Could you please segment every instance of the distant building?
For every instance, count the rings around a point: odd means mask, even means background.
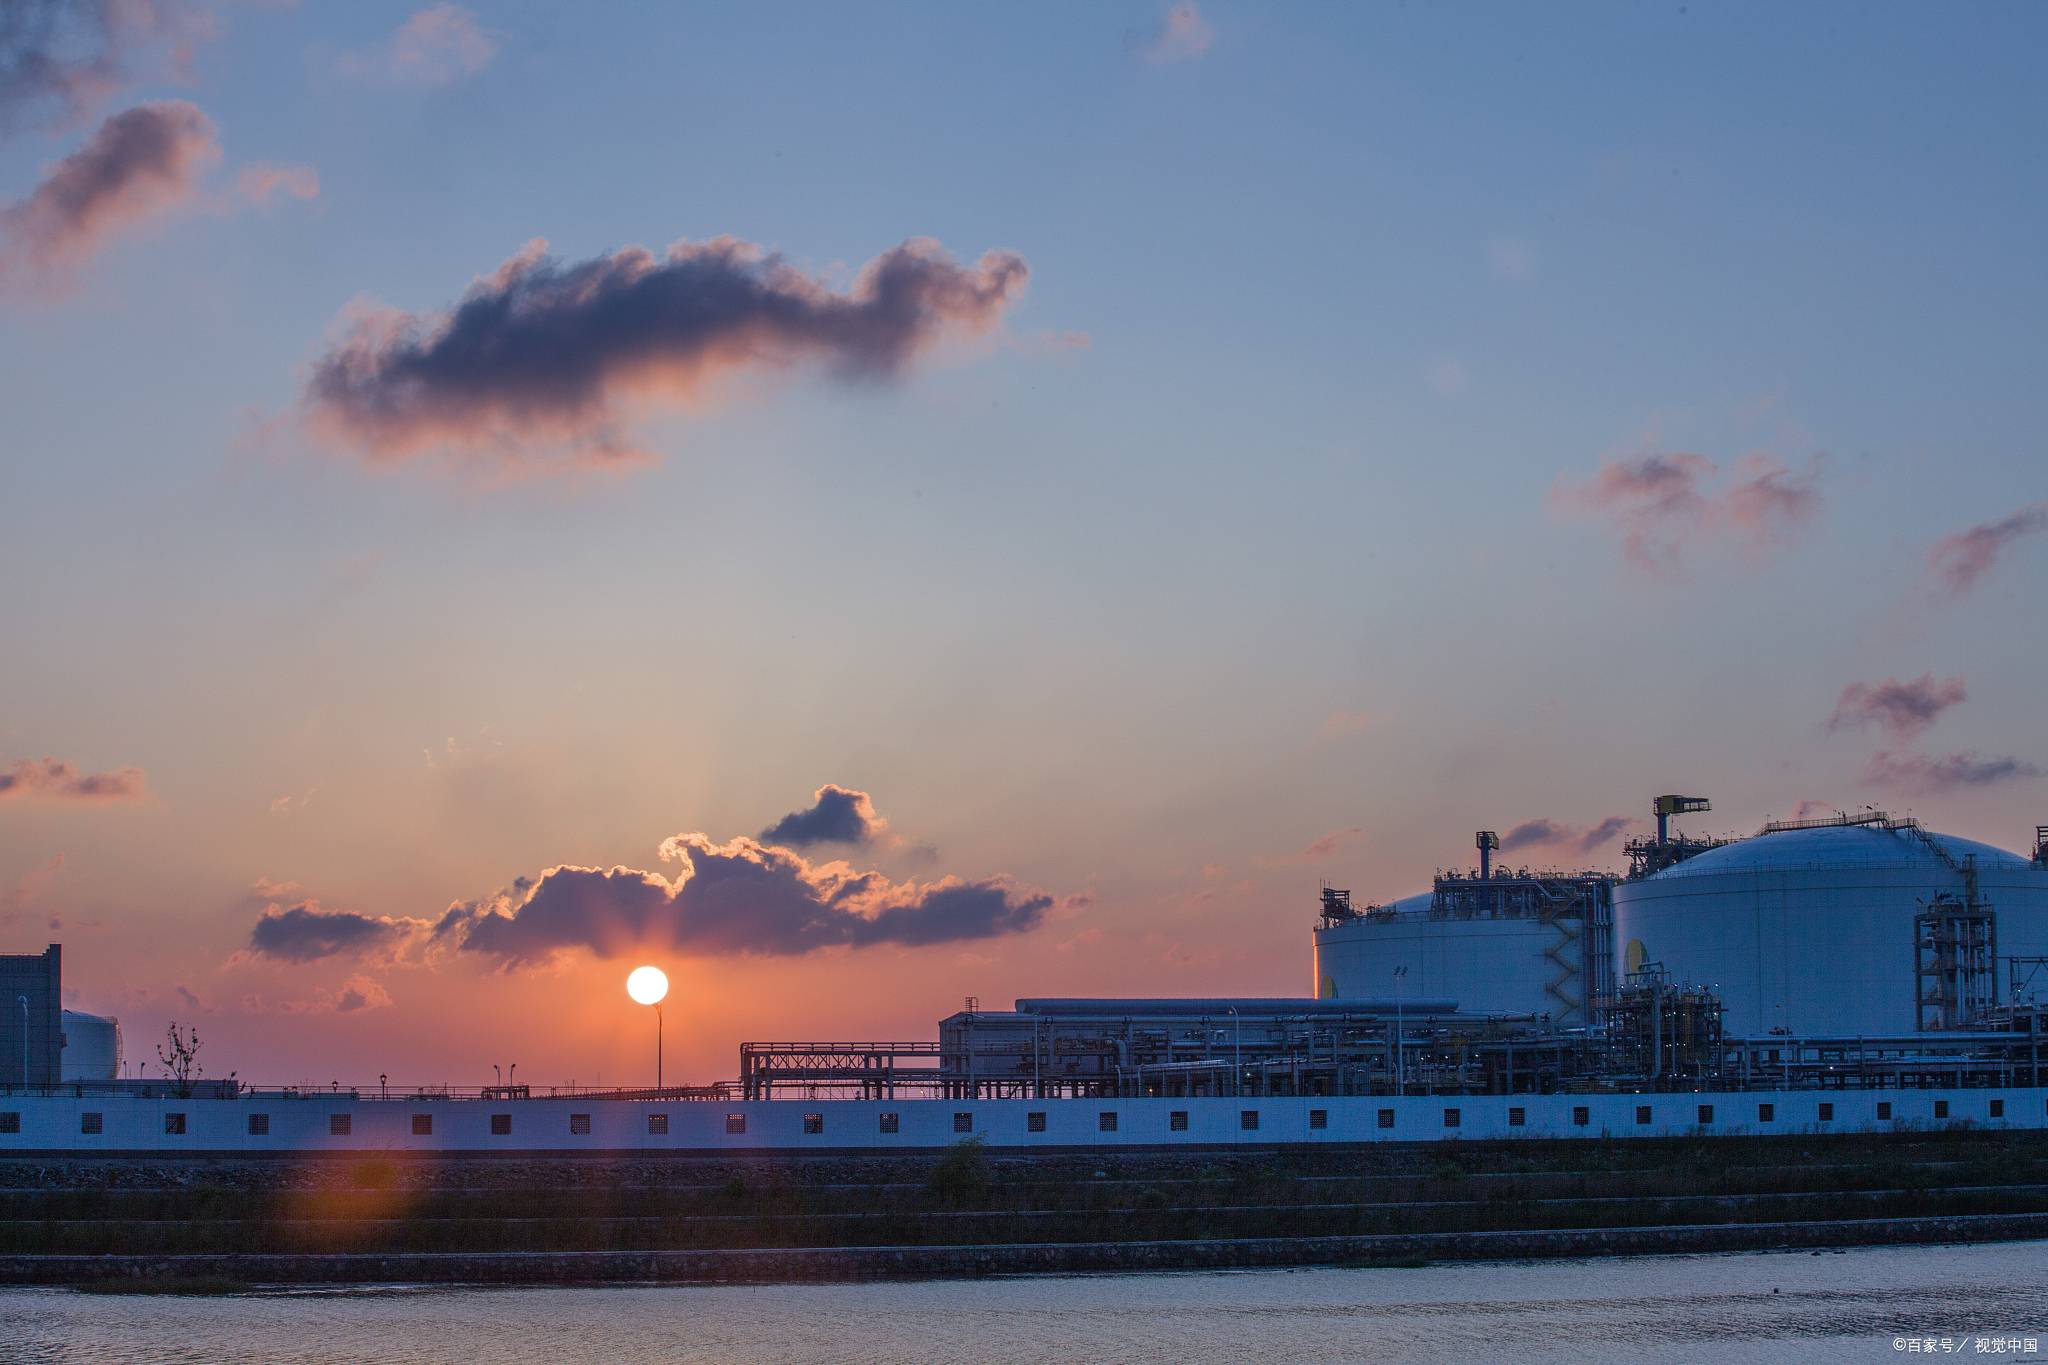
[[[118,1019],[65,1009],[62,1013],[63,1047],[61,1057],[61,1079],[64,1083],[113,1081],[121,1076],[123,1062],[123,1043]]]
[[[0,955],[0,1085],[54,1086],[60,1082],[63,1039],[61,1016],[61,947],[52,943],[42,954]]]

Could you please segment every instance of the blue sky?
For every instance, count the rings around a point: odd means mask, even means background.
[[[1,453],[0,764],[31,758],[147,773],[147,799],[0,802],[7,939],[64,938],[80,1003],[150,1022],[181,1009],[181,984],[254,1071],[359,1055],[433,1022],[435,1069],[477,1066],[469,1016],[515,1030],[547,991],[616,975],[607,955],[572,947],[552,969],[502,973],[457,952],[281,963],[245,953],[253,918],[299,901],[385,920],[427,919],[561,864],[649,869],[669,834],[752,835],[829,782],[869,791],[902,842],[835,852],[904,884],[1005,875],[1056,900],[1048,921],[1016,937],[682,962],[701,1002],[695,1070],[722,1075],[737,1036],[923,1029],[962,994],[1299,990],[1318,879],[1391,898],[1465,856],[1471,828],[1640,814],[1658,790],[1706,790],[1728,830],[1813,802],[1887,805],[2010,847],[2047,816],[2036,615],[2048,539],[2023,526],[1965,592],[1939,589],[1927,556],[1942,538],[2040,505],[2044,288],[2039,6],[1199,6],[1204,49],[1154,61],[1165,5],[625,6],[476,5],[459,16],[483,46],[419,72],[391,60],[418,4],[223,5],[183,74],[137,44],[129,80],[72,121],[19,126],[0,141],[0,199],[18,203],[121,108],[186,99],[216,125],[221,163],[185,201],[107,237],[60,291],[0,297],[9,436]],[[626,425],[658,458],[625,471],[507,478],[456,455],[382,465],[302,429],[306,377],[357,300],[432,318],[537,236],[564,262],[728,234],[773,250],[836,290],[906,238],[934,237],[960,262],[1013,250],[1031,277],[989,330],[935,347],[893,380],[842,383],[815,364],[739,366],[712,393],[632,405]],[[1652,524],[1677,549],[1649,569],[1624,552],[1631,503],[1580,498],[1602,471],[1681,452],[1710,461],[1689,502]],[[1918,732],[1828,723],[1846,686],[1962,676],[1968,696]],[[1772,462],[1805,500],[1756,525],[1720,502],[1745,457]],[[1905,783],[1875,752],[2019,761],[1996,781]],[[594,1004],[580,1033],[530,1046],[551,1071],[630,1051]],[[318,195],[239,203],[229,189],[251,163],[311,169]],[[375,980],[389,1006],[322,1010],[357,977]]]

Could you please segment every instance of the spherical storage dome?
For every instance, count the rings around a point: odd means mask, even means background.
[[[1980,876],[1996,868],[2026,872],[2034,867],[2027,858],[1988,844],[1935,832],[1885,828],[1878,825],[1844,825],[1779,831],[1719,846],[1657,873],[1651,880],[1668,880],[1742,872],[1790,871],[1812,868],[1876,868],[1913,869],[1933,873],[1951,871],[1950,861],[1959,863],[1967,856],[1975,856]]]
[[[1980,898],[1996,914],[1998,997],[2010,991],[2005,957],[2048,955],[2048,873],[2026,857],[1986,844],[1887,821],[1773,831],[1706,851],[1649,877],[1621,884],[1615,890],[1615,932],[1620,970],[1659,961],[1679,983],[1713,986],[1723,997],[1726,1030],[1732,1035],[1758,1035],[1780,1030],[1803,1035],[1863,1036],[1912,1033],[1918,1024],[1914,918],[1936,894],[1963,895],[1963,867],[1974,864]]]

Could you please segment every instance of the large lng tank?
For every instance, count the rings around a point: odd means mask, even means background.
[[[2040,860],[1876,814],[1767,828],[1756,837],[1725,843],[1613,887],[1614,930],[1621,972],[1660,962],[1676,982],[1709,986],[1721,996],[1729,1035],[1879,1035],[1964,1027],[1972,1011],[2048,983],[2031,979],[2048,953],[2048,869]]]
[[[1325,890],[1321,923],[1314,933],[1316,994],[1323,998],[1439,997],[1454,1000],[1464,1012],[1540,1016],[1569,1028],[1590,1023],[1591,1004],[1611,980],[1610,876],[1496,869],[1490,859],[1500,840],[1488,830],[1476,835],[1481,864],[1477,874],[1451,872],[1437,876],[1432,891],[1356,910],[1347,891]]]

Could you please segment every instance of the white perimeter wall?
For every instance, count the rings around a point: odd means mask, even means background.
[[[1735,1092],[1650,1095],[950,1101],[946,1100],[721,1102],[551,1098],[509,1102],[297,1098],[191,1099],[0,1097],[0,1116],[19,1115],[18,1132],[0,1133],[0,1159],[12,1151],[270,1153],[336,1151],[479,1152],[565,1151],[874,1150],[946,1146],[972,1133],[995,1147],[1147,1147],[1345,1143],[1458,1139],[1625,1137],[1926,1129],[1956,1124],[2015,1129],[2048,1128],[2048,1088],[1960,1090]],[[493,1114],[511,1114],[511,1134],[491,1135]],[[81,1117],[99,1113],[102,1133],[82,1135]],[[251,1114],[268,1115],[268,1135],[249,1134]],[[431,1134],[413,1134],[413,1116],[431,1116]],[[650,1133],[649,1115],[667,1115],[668,1133]],[[166,1132],[168,1115],[185,1115],[183,1135]],[[574,1115],[589,1115],[589,1133],[571,1132]],[[898,1133],[880,1131],[884,1113],[897,1115]],[[727,1116],[744,1116],[744,1133],[727,1132]],[[1028,1130],[1031,1113],[1045,1114],[1043,1133]],[[333,1117],[347,1116],[348,1135],[332,1132]],[[1187,1129],[1174,1130],[1170,1115],[1187,1113]],[[1323,1111],[1327,1127],[1311,1127],[1311,1111]],[[807,1117],[818,1116],[822,1131],[806,1132]],[[1104,1113],[1116,1116],[1113,1132],[1101,1126]],[[1256,1129],[1243,1126],[1246,1111],[1257,1115]],[[969,1115],[965,1131],[955,1128],[957,1114]],[[1821,1104],[1833,1105],[1831,1120],[1820,1118]],[[1712,1106],[1711,1120],[1701,1123],[1701,1105]]]

